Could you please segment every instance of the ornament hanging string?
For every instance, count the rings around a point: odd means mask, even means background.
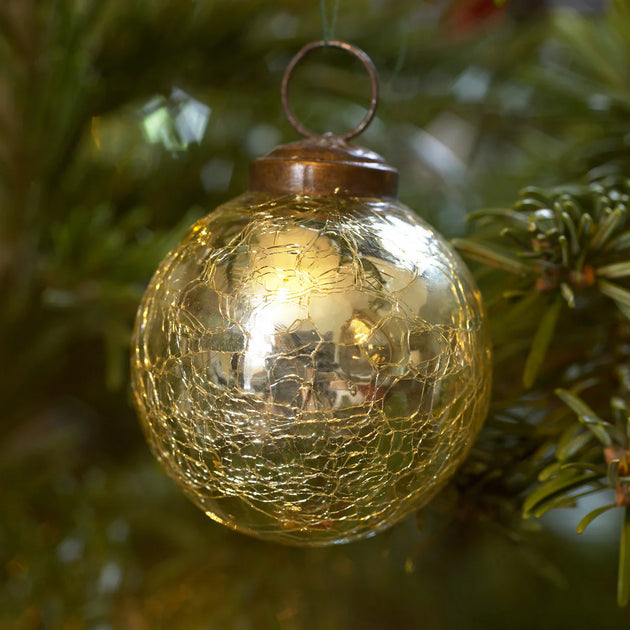
[[[338,10],[339,0],[333,0],[330,21],[328,18],[327,0],[320,0],[320,7],[322,26],[322,39],[326,45],[327,43],[334,38],[334,34],[336,23]]]
[[[351,54],[361,61],[367,72],[370,81],[371,91],[370,105],[366,114],[361,122],[351,131],[339,135],[328,133],[323,135],[342,140],[350,140],[363,132],[374,118],[379,99],[379,85],[377,71],[371,59],[364,51],[353,45],[339,40],[321,40],[307,44],[295,55],[286,68],[282,81],[281,90],[281,99],[284,112],[291,125],[303,136],[309,138],[318,137],[322,135],[308,129],[298,120],[289,102],[288,91],[291,78],[296,67],[305,56],[312,51],[320,48],[329,47],[339,48]]]

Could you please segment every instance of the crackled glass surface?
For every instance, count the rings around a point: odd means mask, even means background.
[[[192,500],[214,520],[260,538],[293,544],[319,545],[350,541],[386,528],[429,500],[450,476],[466,454],[483,421],[487,408],[490,381],[489,352],[479,297],[467,270],[438,234],[399,203],[365,199],[248,193],[222,206],[195,224],[177,247],[163,261],[148,287],[137,317],[132,375],[135,398],[145,433],[156,457]]]

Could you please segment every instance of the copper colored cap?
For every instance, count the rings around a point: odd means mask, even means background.
[[[383,198],[396,198],[398,187],[398,172],[386,163],[380,155],[357,146],[353,146],[341,138],[333,136],[315,136],[301,141],[279,146],[266,156],[258,159],[250,164],[249,190],[259,192]]]

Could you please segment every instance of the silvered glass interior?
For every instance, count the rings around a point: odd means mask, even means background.
[[[400,203],[380,200],[248,193],[224,205],[197,222],[157,269],[140,307],[136,324],[132,373],[135,400],[148,441],[167,472],[211,519],[263,539],[293,544],[320,545],[350,541],[386,528],[428,501],[448,479],[467,452],[485,417],[490,390],[490,357],[479,295],[466,268],[439,235]]]

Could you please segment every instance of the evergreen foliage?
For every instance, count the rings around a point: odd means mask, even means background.
[[[0,474],[2,489],[0,628],[275,628],[506,627],[518,628],[609,627],[628,618],[613,606],[612,553],[605,543],[585,550],[532,520],[574,506],[582,532],[602,514],[620,512],[618,602],[625,606],[630,595],[630,178],[630,4],[616,0],[601,14],[532,8],[545,3],[502,2],[484,23],[469,8],[489,3],[345,0],[341,2],[154,0],[3,0],[0,11]],[[294,139],[279,107],[279,84],[286,62],[304,42],[321,38],[323,34],[349,40],[370,53],[381,75],[382,97],[378,119],[360,141],[401,170],[401,199],[451,237],[476,272],[491,322],[495,366],[493,403],[488,421],[464,468],[430,507],[389,533],[347,547],[300,551],[261,543],[219,528],[190,506],[153,463],[128,400],[128,345],[135,311],[149,276],[185,228],[196,218],[245,189],[247,162],[280,142]],[[308,65],[294,92],[296,109],[312,128],[336,129],[361,116],[358,97],[366,87],[351,63],[325,55]],[[185,104],[212,108],[202,140],[193,142],[176,122]],[[575,595],[564,609],[541,575]]]

